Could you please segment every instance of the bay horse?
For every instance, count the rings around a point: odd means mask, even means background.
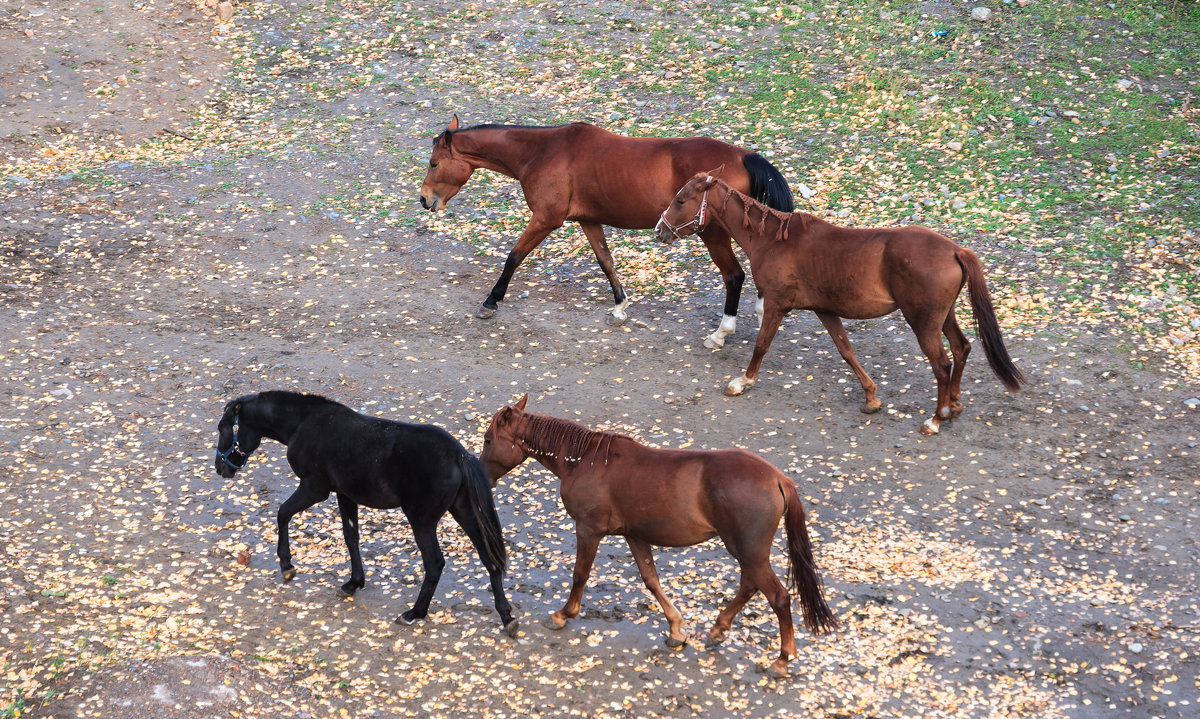
[[[983,349],[992,370],[1009,391],[1017,392],[1026,380],[1005,349],[980,261],[974,252],[929,229],[918,226],[891,228],[845,228],[803,212],[785,213],[770,209],[719,179],[722,167],[690,178],[661,216],[655,232],[664,242],[717,225],[729,233],[749,257],[755,283],[764,300],[764,315],[746,374],[730,382],[725,393],[736,397],[754,385],[762,360],[785,314],[793,309],[813,309],[861,384],[866,396],[861,412],[874,413],[881,408],[876,386],[857,361],[840,318],[875,319],[899,309],[917,337],[921,349],[930,362],[938,385],[936,412],[921,427],[922,434],[937,434],[940,424],[961,414],[961,377],[971,345],[958,326],[953,309],[962,287],[966,284]],[[955,359],[949,361],[940,335],[945,334]]]
[[[547,127],[484,124],[460,129],[457,114],[435,140],[420,194],[421,205],[431,211],[442,210],[479,167],[494,171],[519,181],[532,217],[505,261],[502,273],[475,316],[486,319],[494,315],[518,266],[549,234],[569,220],[578,222],[611,286],[615,304],[612,314],[616,322],[626,319],[627,295],[617,275],[602,225],[627,229],[651,229],[678,189],[697,171],[723,163],[729,167],[726,182],[779,210],[792,211],[793,198],[786,180],[771,163],[757,153],[707,137],[676,138],[624,137],[586,123]],[[728,233],[715,225],[699,233],[714,263],[721,272],[726,291],[724,314],[718,329],[706,339],[705,345],[714,349],[723,346],[725,337],[733,332],[745,273],[734,254]]]
[[[240,397],[227,403],[218,424],[215,469],[221,477],[232,478],[265,437],[287,445],[287,461],[300,481],[298,489],[278,508],[278,557],[284,584],[298,574],[292,563],[288,530],[291,517],[336,494],[343,532],[351,563],[351,578],[338,591],[348,598],[366,584],[359,546],[358,505],[379,509],[401,508],[411,525],[424,567],[424,577],[415,604],[395,621],[408,624],[425,617],[445,563],[435,530],[440,519],[448,510],[470,538],[489,576],[495,606],[510,637],[515,637],[519,626],[501,585],[507,557],[489,480],[482,463],[445,430],[431,425],[406,423],[360,414],[341,404],[320,396],[283,391],[269,391]]]
[[[822,585],[814,563],[803,507],[794,482],[763,458],[744,450],[686,450],[649,448],[624,435],[593,431],[572,421],[526,411],[528,394],[514,405],[503,407],[494,415],[484,437],[481,458],[493,482],[530,457],[561,478],[560,498],[576,526],[576,557],[570,593],[564,608],[550,614],[550,628],[558,629],[580,613],[583,591],[602,537],[624,535],[645,585],[661,606],[670,628],[666,644],[673,648],[683,646],[682,617],[662,591],[650,546],[685,547],[719,536],[742,570],[737,593],[717,618],[706,640],[711,648],[724,640],[733,620],[757,591],[763,593],[779,620],[781,656],[766,668],[772,676],[786,676],[786,664],[796,653],[790,594],[769,565],[772,546],[781,517],[786,527],[790,586],[800,597],[805,625],[814,634],[836,628],[838,624],[822,595]]]

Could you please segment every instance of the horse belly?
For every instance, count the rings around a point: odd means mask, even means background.
[[[667,547],[681,547],[693,545],[717,536],[717,531],[709,522],[699,519],[682,519],[674,515],[670,515],[644,519],[628,524],[621,533],[622,536],[628,536],[643,540],[652,545]]]

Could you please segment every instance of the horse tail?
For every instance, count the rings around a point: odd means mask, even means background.
[[[794,482],[789,479],[783,479],[778,483],[785,502],[784,516],[788,550],[788,585],[799,596],[803,612],[805,626],[814,635],[837,628],[839,624],[822,595],[822,584],[813,559],[810,540],[806,525],[805,512]]]
[[[463,483],[462,487],[481,532],[483,544],[482,549],[503,574],[507,564],[507,552],[503,539],[501,525],[494,501],[490,480],[485,467],[479,459],[464,450],[459,456],[458,461]]]
[[[757,153],[751,152],[743,156],[743,165],[750,178],[750,190],[748,194],[754,199],[774,209],[789,213],[794,211],[794,199],[787,181],[774,165]]]
[[[960,248],[955,255],[967,278],[970,300],[977,326],[977,330],[988,362],[996,375],[1009,391],[1016,392],[1027,382],[1022,372],[1015,366],[1004,345],[983,271],[977,256],[972,250]]]

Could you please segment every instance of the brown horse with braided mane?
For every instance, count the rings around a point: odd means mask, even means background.
[[[756,153],[710,138],[625,137],[582,122],[554,127],[483,125],[461,129],[456,115],[445,130],[435,138],[428,169],[420,191],[420,204],[431,211],[442,210],[479,167],[519,180],[532,217],[505,261],[502,274],[476,314],[483,319],[493,317],[517,267],[550,233],[568,221],[578,222],[611,286],[615,304],[612,314],[616,322],[625,320],[628,297],[616,273],[602,226],[630,229],[651,229],[676,192],[694,173],[722,163],[728,167],[726,182],[778,210],[792,211],[793,199],[786,180],[770,162]],[[729,235],[716,224],[699,233],[723,279],[726,290],[725,312],[719,327],[704,343],[713,349],[723,346],[725,336],[733,332],[745,274],[734,254]]]
[[[1009,356],[1003,342],[981,266],[975,253],[924,227],[876,228],[840,228],[805,212],[785,213],[772,210],[719,179],[722,167],[690,178],[662,215],[656,229],[659,239],[665,242],[718,225],[728,232],[749,257],[756,286],[764,301],[763,319],[746,374],[731,381],[725,393],[739,396],[756,382],[760,364],[785,314],[792,309],[813,309],[831,336],[840,354],[856,374],[867,397],[861,411],[871,413],[881,409],[876,386],[856,360],[840,318],[863,319],[880,317],[899,309],[916,335],[921,348],[931,364],[938,385],[936,412],[920,427],[923,434],[937,434],[940,424],[961,414],[961,379],[970,344],[957,324],[953,308],[965,283],[984,352],[995,374],[1010,391],[1017,392],[1025,379]],[[941,334],[949,341],[954,363],[946,356]]]
[[[575,520],[577,553],[570,594],[564,607],[550,615],[550,628],[559,629],[580,613],[583,591],[602,537],[616,535],[625,537],[644,582],[665,613],[669,626],[668,647],[683,646],[682,617],[662,591],[650,546],[685,547],[719,536],[742,569],[738,591],[708,633],[708,646],[722,643],[736,616],[756,592],[762,592],[779,619],[781,656],[765,669],[774,676],[786,675],[786,664],[796,653],[790,595],[769,564],[776,529],[783,518],[787,533],[790,584],[801,600],[805,625],[814,634],[837,627],[837,622],[822,595],[821,582],[815,566],[803,508],[795,483],[762,457],[743,450],[685,450],[649,448],[624,435],[594,431],[568,420],[526,412],[528,394],[515,405],[502,408],[492,418],[480,457],[494,485],[500,477],[531,457],[562,479],[560,494],[567,513]]]

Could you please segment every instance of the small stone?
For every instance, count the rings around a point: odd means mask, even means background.
[[[952,204],[952,209],[963,209],[967,207],[967,202],[960,200],[955,200]]]
[[[1184,405],[1191,409],[1195,409],[1200,408],[1200,398],[1190,398],[1184,401]]]
[[[810,188],[804,184],[800,183],[797,189],[798,191],[804,199],[809,199],[815,195],[815,191]]]
[[[612,111],[608,116],[609,120],[615,121],[623,118],[622,113],[616,111]]]
[[[1143,649],[1143,644],[1135,642],[1128,645],[1129,651],[1136,654],[1140,653]]]
[[[1046,506],[1048,502],[1044,499],[1033,499],[1032,503],[1039,506]]]
[[[988,8],[980,6],[974,7],[971,12],[971,18],[976,21],[985,22],[991,20],[994,14],[992,10]]]
[[[1116,82],[1118,88],[1122,90],[1127,90],[1131,89],[1135,85],[1134,81],[1127,79],[1121,79]]]
[[[963,148],[963,143],[956,141],[951,141],[945,144],[947,148],[954,152],[960,152]]]
[[[1130,515],[1126,514],[1123,514],[1119,515],[1118,519],[1123,522],[1128,522],[1132,519]]]
[[[218,20],[223,23],[231,20],[234,14],[234,9],[232,3],[228,0],[226,0],[217,4],[216,9]]]

